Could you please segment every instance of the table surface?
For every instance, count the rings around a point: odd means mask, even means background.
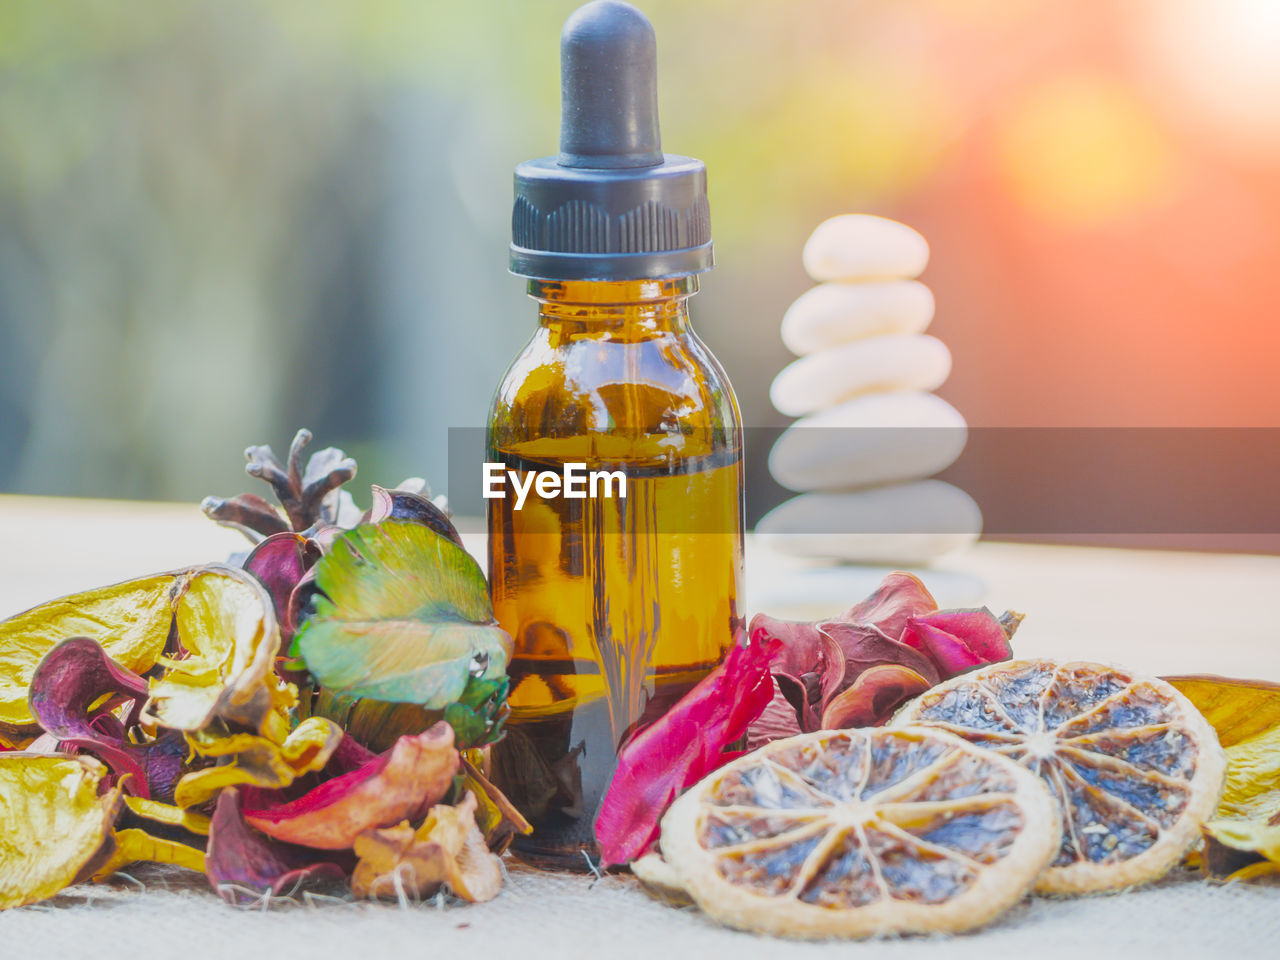
[[[731,950],[743,958],[872,950],[877,956],[939,956],[940,945],[918,938],[861,945],[789,943],[718,929],[694,909],[677,910],[652,900],[626,874],[596,878],[536,872],[507,860],[510,881],[498,901],[475,906],[353,904],[327,900],[278,903],[247,916],[224,905],[194,875],[147,866],[112,884],[76,887],[49,903],[0,914],[0,934],[13,956],[65,956],[92,946],[96,957],[182,949],[184,956],[273,955],[303,947],[310,955],[342,957],[363,949],[429,951],[517,950],[522,957],[691,956]],[[922,574],[942,606],[986,605],[1027,614],[1013,644],[1018,655],[1102,660],[1157,674],[1208,673],[1280,680],[1280,625],[1271,617],[1280,583],[1280,557],[982,543]],[[1271,951],[1280,935],[1280,885],[1211,884],[1181,873],[1155,886],[1127,894],[1070,901],[1028,900],[992,928],[947,942],[947,957],[988,956],[1022,948],[1046,956],[1078,956],[1085,951],[1132,956],[1215,956],[1254,949]],[[221,559],[245,546],[243,538],[206,520],[194,506],[0,496],[0,618],[59,595],[152,572]],[[798,618],[832,615],[871,591],[883,570],[820,565],[778,555],[748,540],[748,610]],[[468,549],[482,555],[483,539],[468,535]]]

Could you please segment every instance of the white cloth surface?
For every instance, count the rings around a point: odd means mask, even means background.
[[[750,935],[717,927],[696,909],[671,907],[649,897],[629,875],[610,875],[598,881],[587,875],[541,873],[508,860],[509,881],[500,897],[486,905],[374,904],[299,898],[253,909],[230,907],[209,892],[201,876],[171,868],[134,868],[146,891],[120,878],[108,885],[76,887],[45,904],[0,914],[0,934],[7,956],[29,960],[55,958],[212,960],[216,958],[299,960],[386,958],[561,960],[626,960],[630,958],[768,960],[779,958],[907,958],[1065,960],[1168,958],[1259,958],[1273,955],[1280,932],[1280,884],[1213,884],[1180,876],[1149,888],[1123,894],[1071,900],[1028,899],[986,929],[960,937],[809,943]]]

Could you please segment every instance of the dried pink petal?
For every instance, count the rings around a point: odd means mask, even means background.
[[[924,653],[938,666],[945,678],[978,666],[1007,659],[1012,655],[1009,642],[1010,634],[1002,623],[986,608],[942,611],[908,620],[902,635],[903,643]]]
[[[933,597],[918,578],[902,571],[888,574],[873,594],[837,618],[809,623],[786,622],[758,614],[751,622],[751,636],[761,642],[772,639],[784,644],[773,668],[775,687],[771,702],[749,731],[748,742],[754,747],[800,731],[880,724],[907,699],[956,673],[1011,657],[1009,638],[1021,617],[1010,614],[998,619],[985,609],[938,611]]]
[[[730,759],[724,748],[743,736],[749,726],[769,704],[775,688],[769,669],[782,644],[778,641],[761,642],[736,643],[724,661],[652,725],[640,732],[620,750],[617,769],[602,802],[594,827],[604,866],[628,862],[643,854],[657,839],[659,819],[678,794]]]
[[[836,620],[874,625],[887,635],[896,638],[900,636],[909,618],[926,615],[938,609],[936,601],[918,577],[903,570],[887,574],[875,591],[869,597],[854,605]]]
[[[837,621],[828,621],[821,624],[821,628],[830,634],[844,652],[846,659],[842,688],[848,688],[864,670],[883,664],[902,664],[929,678],[931,682],[937,682],[943,678],[935,663],[924,653],[886,634],[877,625]]]

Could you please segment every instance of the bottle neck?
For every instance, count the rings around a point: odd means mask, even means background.
[[[689,325],[687,301],[699,288],[696,275],[671,279],[616,281],[561,281],[529,280],[528,294],[539,303],[539,320],[542,326],[569,333],[607,334],[620,337],[662,332],[683,332]]]

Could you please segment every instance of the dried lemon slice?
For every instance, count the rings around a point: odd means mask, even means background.
[[[649,852],[630,864],[630,869],[645,890],[656,898],[677,906],[686,906],[693,903],[675,870],[656,852]]]
[[[985,924],[1023,897],[1060,845],[1059,819],[1050,796],[1037,779],[1011,761],[948,734],[924,728],[823,731],[775,741],[713,772],[675,802],[662,821],[661,850],[694,900],[710,917],[737,928],[795,937],[854,937],[894,933],[958,932]]]
[[[1182,694],[1165,682],[1094,663],[1023,660],[995,664],[936,686],[909,703],[894,720],[894,724],[926,725],[951,732],[1012,759],[1040,776],[1058,801],[1063,822],[1061,849],[1035,887],[1041,893],[1080,893],[1112,890],[1157,879],[1178,863],[1200,836],[1200,827],[1217,807],[1224,779],[1225,757],[1212,727]]]

